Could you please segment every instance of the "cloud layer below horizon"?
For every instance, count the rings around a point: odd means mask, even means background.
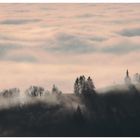
[[[72,92],[73,88],[73,83],[76,77],[80,75],[84,75],[92,77],[97,88],[104,87],[111,84],[122,82],[125,75],[125,70],[129,68],[131,76],[135,73],[140,71],[139,60],[140,62],[140,4],[0,4],[0,72],[1,74],[0,83],[1,88],[8,88],[15,87],[26,88],[32,84],[43,86],[49,90],[54,82],[63,92]]]

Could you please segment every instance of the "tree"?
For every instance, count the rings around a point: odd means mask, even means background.
[[[134,76],[134,80],[136,83],[140,83],[140,74],[138,73],[137,72]]]
[[[87,80],[87,87],[89,91],[90,93],[91,91],[91,93],[95,91],[95,87],[91,78],[90,79],[90,75]]]
[[[76,78],[74,85],[74,93],[77,95],[81,94],[79,92],[79,78]]]
[[[3,97],[15,97],[19,96],[20,92],[21,91],[17,88],[10,88],[12,89],[7,89],[2,91],[1,94]]]
[[[79,85],[79,90],[81,91],[79,91],[81,95],[83,93],[86,87],[86,80],[84,75],[82,76],[80,76],[79,81],[80,82]]]
[[[81,76],[78,78],[76,78],[74,85],[74,93],[77,95],[84,94],[88,94],[95,93],[95,87],[91,78],[90,77],[86,78],[88,79],[86,80],[85,76]]]
[[[29,89],[26,90],[27,95],[34,97],[41,96],[42,96],[44,92],[44,88],[42,87],[34,86],[30,86]]]
[[[82,125],[84,123],[84,119],[80,106],[78,104],[76,111],[74,113],[74,119],[76,123]]]
[[[53,84],[52,90],[52,94],[55,95],[61,95],[63,93],[54,85]]]
[[[45,96],[50,95],[50,91],[46,90],[45,89],[44,94]]]

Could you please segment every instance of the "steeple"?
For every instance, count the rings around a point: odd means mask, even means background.
[[[124,78],[125,84],[130,85],[131,83],[131,78],[129,77],[129,73],[127,68],[125,79]]]
[[[129,73],[127,68],[126,75],[126,77],[129,77]]]

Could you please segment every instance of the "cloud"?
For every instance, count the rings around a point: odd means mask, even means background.
[[[101,52],[108,53],[117,54],[121,54],[119,55],[123,54],[127,54],[131,52],[138,51],[140,51],[140,45],[138,44],[136,44],[128,42],[119,42],[118,44],[114,44],[114,45],[107,46],[101,49]]]
[[[41,21],[38,19],[7,19],[2,21],[1,20],[0,24],[13,25],[18,25],[32,23]]]
[[[55,8],[47,7],[42,7],[39,9],[46,11],[52,11],[57,10]]]
[[[129,37],[140,36],[140,28],[136,28],[132,29],[124,29],[121,31],[117,33],[123,36]]]
[[[37,62],[37,59],[35,57],[31,56],[24,55],[26,56],[9,56],[4,58],[4,60],[12,61],[19,62],[31,62],[32,63]]]
[[[93,36],[95,37],[90,37],[90,40],[98,42],[102,42],[106,40],[107,40],[107,38],[98,36]]]
[[[100,17],[105,17],[105,15],[101,14],[93,14],[87,13],[85,14],[77,15],[76,18],[91,18],[95,17],[98,18],[96,17],[102,18]]]
[[[22,47],[21,45],[10,43],[0,43],[0,59],[2,57],[8,52],[12,50],[16,50]]]
[[[97,36],[89,37],[87,38],[79,35],[75,35],[66,33],[59,32],[52,36],[50,40],[49,38],[44,45],[43,43],[43,49],[47,51],[47,52],[56,53],[56,52],[64,55],[67,54],[81,54],[88,53],[86,54],[95,53],[99,53],[114,54],[118,55],[118,54],[122,55],[126,55],[129,53],[137,51],[140,51],[140,45],[137,41],[136,43],[136,39],[132,40],[124,39],[115,37],[114,39],[110,39],[104,38]]]
[[[88,41],[83,38],[78,37],[78,36],[65,33],[57,33],[53,39],[49,40],[46,41],[46,44],[44,44],[43,48],[48,51],[53,52],[69,53],[88,53],[96,51],[96,47],[92,46],[94,45],[92,44]]]
[[[9,43],[0,43],[0,60],[8,61],[23,62],[37,62],[37,59],[33,56],[29,54],[27,55],[21,52],[24,51],[21,49],[25,48],[23,46],[19,44]],[[17,51],[19,52],[17,53],[12,53],[16,51]]]
[[[18,9],[16,10],[14,10],[14,12],[23,13],[30,12],[30,10],[24,10],[20,9],[22,10]]]
[[[82,14],[75,17],[79,18],[88,18],[93,17],[93,15],[89,13],[85,13],[87,14]]]
[[[140,58],[139,54],[140,50],[139,24],[140,6],[139,4],[127,5],[129,4],[120,4],[116,5],[112,4],[38,4],[21,4],[17,5],[13,4],[5,4],[0,6],[1,19],[0,20],[0,51],[1,81],[6,81],[1,83],[1,87],[6,87],[16,85],[22,87],[24,83],[27,86],[34,83],[38,84],[42,83],[42,85],[47,86],[46,83],[51,85],[52,83],[61,84],[62,89],[69,91],[72,91],[73,81],[77,75],[86,74],[95,76],[95,79],[97,87],[111,83],[114,75],[114,79],[118,78],[126,68],[133,69],[133,72],[140,71],[139,62]],[[27,82],[25,82],[25,77],[28,77]],[[49,66],[50,63],[53,66]]]
[[[133,24],[131,23],[140,23],[140,18],[130,19],[132,18],[127,19],[123,18],[125,19],[119,19],[111,20],[110,23],[118,24],[122,25],[120,24],[125,24],[129,23]],[[127,30],[129,30],[128,28]],[[125,30],[126,30],[126,29],[125,28]],[[122,31],[121,30],[121,32],[122,32]]]

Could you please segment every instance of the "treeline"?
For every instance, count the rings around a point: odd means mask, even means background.
[[[53,94],[51,95],[56,95],[58,96],[62,94],[62,93],[58,88],[57,86],[53,85],[52,90],[50,91],[44,89],[43,87],[39,86],[31,86],[27,89],[25,91],[25,95],[27,96],[34,97],[38,97]],[[10,89],[5,89],[0,92],[0,96],[3,97],[18,97],[20,94],[20,89],[18,88],[12,88]]]
[[[80,75],[82,76],[77,77],[74,82],[73,92],[75,96],[83,95],[94,94],[95,96],[96,92],[95,85],[93,81],[90,76],[86,78],[84,75]],[[51,91],[47,90],[44,88],[40,86],[37,86],[33,85],[35,86],[30,86],[29,88],[25,90],[25,95],[32,97],[37,97],[49,95],[55,95],[59,96],[62,95],[62,91],[55,85],[53,85]],[[134,85],[129,75],[129,73],[127,69],[125,80],[124,78],[124,82],[128,87],[128,88],[132,90],[136,90],[134,83],[135,84],[139,84],[140,82],[140,74],[138,73],[134,74],[133,77]],[[13,88],[9,89],[5,89],[1,91],[0,92],[0,96],[5,97],[18,97],[20,94],[20,89],[18,88]]]
[[[54,84],[51,91],[48,91],[41,87],[37,86],[32,86],[27,89],[25,93],[26,93],[27,97],[34,97],[32,98],[25,98],[25,100],[21,98],[21,100],[15,104],[17,100],[13,100],[16,98],[4,99],[6,100],[1,99],[0,106],[1,104],[0,113],[0,136],[45,136],[52,137],[59,136],[63,137],[65,136],[69,137],[80,136],[78,137],[87,136],[85,137],[92,136],[140,136],[139,130],[140,122],[140,90],[135,87],[140,87],[140,84],[135,85],[131,83],[129,85],[127,84],[121,85],[119,89],[115,88],[108,90],[102,94],[96,90],[94,83],[91,77],[80,76],[75,79],[74,86],[74,94],[63,94]],[[12,91],[14,93],[14,97],[20,93],[19,89],[12,89],[1,92],[4,96],[8,93],[11,95]],[[2,102],[5,101],[4,104],[10,102],[10,105],[6,105],[6,108],[2,107]],[[122,88],[123,86],[127,87],[127,90]],[[48,95],[58,95],[56,96],[46,96]],[[42,98],[35,98],[37,97],[44,97]],[[25,102],[20,101],[24,100]]]
[[[84,75],[82,76],[77,77],[74,83],[74,93],[75,95],[88,94],[95,94],[95,86],[93,82],[93,81],[90,76],[86,79]],[[32,97],[38,97],[53,94],[51,95],[55,95],[59,96],[63,93],[62,92],[56,85],[53,85],[51,91],[47,90],[44,90],[46,89],[40,86],[31,86],[27,89],[25,91],[25,95]],[[5,89],[0,92],[0,96],[7,97],[18,97],[20,94],[20,89],[18,88],[12,88],[10,89]]]

